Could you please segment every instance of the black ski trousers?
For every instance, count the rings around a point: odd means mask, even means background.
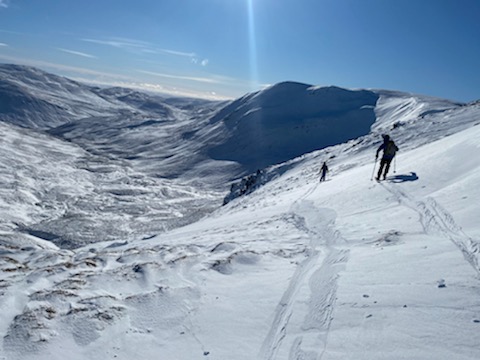
[[[380,167],[378,171],[377,178],[378,179],[380,179],[382,175],[382,171],[383,173],[383,179],[385,179],[388,173],[390,166],[391,163],[393,159],[386,159],[382,158],[380,163]]]

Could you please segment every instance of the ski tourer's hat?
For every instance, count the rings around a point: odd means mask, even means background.
[[[385,134],[382,135],[382,136],[384,140],[388,141],[390,139],[389,135]]]

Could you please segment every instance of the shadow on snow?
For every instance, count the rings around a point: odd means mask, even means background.
[[[396,176],[391,177],[388,179],[390,182],[399,183],[410,181],[415,181],[419,179],[419,178],[415,172],[411,172],[410,174],[394,175]]]

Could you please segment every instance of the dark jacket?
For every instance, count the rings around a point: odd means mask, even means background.
[[[392,140],[388,139],[389,140],[385,140],[383,144],[378,148],[376,153],[376,157],[378,157],[379,152],[383,150],[383,154],[382,159],[385,160],[390,160],[394,158],[396,153],[399,149]]]

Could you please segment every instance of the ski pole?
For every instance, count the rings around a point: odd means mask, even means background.
[[[394,173],[396,173],[396,157],[394,157]]]
[[[377,158],[375,158],[374,166],[373,169],[371,179],[372,182],[374,176],[376,165]]]

